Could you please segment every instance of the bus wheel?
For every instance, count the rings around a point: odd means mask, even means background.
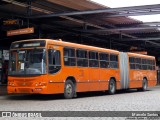
[[[148,83],[146,79],[144,77],[142,85],[142,91],[146,91],[148,87]]]
[[[140,91],[146,91],[148,86],[147,78],[146,80],[145,77],[142,82],[142,88],[138,88],[137,90]]]
[[[116,90],[116,84],[114,80],[115,79],[111,79],[109,82],[109,87],[108,85],[109,89],[108,90],[110,95],[111,95],[115,94]]]
[[[67,99],[70,99],[74,97],[75,87],[72,81],[71,80],[67,80],[65,83],[64,93],[64,97]]]

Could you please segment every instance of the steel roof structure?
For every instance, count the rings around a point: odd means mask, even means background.
[[[5,40],[6,44],[13,41],[18,40],[32,38],[51,38],[55,39],[59,38],[63,40],[72,42],[85,44],[107,48],[117,49],[123,51],[130,51],[130,47],[136,47],[138,51],[148,51],[149,54],[159,56],[160,52],[159,50],[160,44],[160,32],[159,28],[160,26],[160,22],[152,22],[144,23],[140,21],[133,19],[127,16],[147,15],[158,14],[160,13],[160,4],[155,5],[135,6],[131,7],[111,8],[100,5],[95,3],[88,0],[82,0],[78,1],[74,0],[1,0],[0,5],[0,19],[1,23],[0,32],[0,41]],[[35,27],[35,33],[33,34],[24,35],[8,37],[6,35],[6,31],[26,27]],[[20,19],[24,23],[17,26],[3,26],[2,21],[8,19]]]

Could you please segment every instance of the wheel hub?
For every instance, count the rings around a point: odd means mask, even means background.
[[[71,84],[67,84],[66,88],[66,92],[68,95],[72,94],[72,88]]]
[[[110,89],[113,93],[115,89],[114,85],[115,84],[111,82],[110,85]]]

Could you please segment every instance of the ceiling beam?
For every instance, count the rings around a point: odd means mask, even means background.
[[[78,11],[69,12],[57,13],[50,14],[44,15],[32,16],[29,18],[43,18],[52,17],[67,16],[83,15],[93,14],[104,13],[114,13],[114,14],[122,12],[126,12],[126,13],[130,11],[134,11],[134,13],[139,12],[143,10],[147,11],[151,11],[153,10],[158,11],[156,10],[160,11],[160,4],[155,4],[157,5],[148,5],[140,6],[126,7],[112,8],[98,9],[94,10]],[[145,12],[148,13],[149,15],[149,12]],[[144,12],[143,12],[144,14],[146,13]]]
[[[139,38],[133,39],[129,38],[131,39],[126,38],[128,39],[125,38],[120,40],[121,41],[133,41],[131,40],[136,41],[160,41],[160,37],[155,37],[157,38],[153,37],[155,38]]]
[[[54,12],[39,8],[32,5],[30,5],[23,3],[13,0],[2,0],[2,1],[13,4],[19,6],[24,7],[28,8],[26,7],[31,7],[31,9],[45,14],[47,14],[45,15],[49,14],[47,15],[54,14]],[[108,29],[106,28],[95,24],[89,23],[91,22],[86,22],[82,20],[76,19],[71,17],[65,16],[59,16],[59,17],[72,21],[79,23],[84,25],[85,24],[89,26],[90,26],[100,29]],[[137,38],[134,36],[123,33],[121,33],[122,35],[133,38]],[[28,18],[32,18],[30,17],[25,17]],[[117,32],[116,33],[117,35]]]
[[[0,14],[1,14],[0,18],[2,18],[2,16],[5,17],[3,16],[8,17],[14,17],[12,16],[16,17],[23,18],[26,16],[18,14],[16,12],[5,10],[1,8],[0,9]]]
[[[131,27],[119,28],[115,28],[111,29],[113,28],[109,29],[99,30],[100,29],[94,30],[83,30],[83,32],[114,32],[118,31],[116,32],[120,31],[118,32],[122,31],[135,30],[140,30],[153,29],[160,28],[160,26],[138,26],[136,27]]]
[[[145,12],[147,11],[143,12],[137,12],[139,11],[135,12],[129,12],[129,11],[125,13],[121,13],[121,12],[115,14],[109,15],[102,15],[101,18],[105,18],[118,17],[122,17],[127,16],[125,17],[130,16],[135,16],[148,15],[160,14],[160,10],[158,11],[147,10],[149,11]]]
[[[160,40],[160,38],[145,38],[147,39],[143,38],[131,39],[127,39],[123,38],[125,39],[119,39],[119,41],[130,41],[128,42],[137,41],[143,41],[147,43],[149,43],[153,45],[155,46],[153,47],[159,48],[160,47],[160,43],[157,43],[150,40]],[[118,39],[117,38],[117,40],[118,40]]]
[[[158,21],[156,22],[150,22],[140,23],[137,25],[151,25],[156,26],[160,26],[160,22]]]

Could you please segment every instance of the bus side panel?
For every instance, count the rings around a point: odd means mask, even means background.
[[[84,82],[79,82],[77,83],[77,87],[76,91],[79,92],[85,92],[89,91],[89,83],[87,82],[82,83]]]
[[[64,93],[64,83],[62,82],[63,83],[54,82],[56,83],[52,83],[48,84],[48,94],[53,94]]]
[[[109,70],[105,68],[101,68],[100,71],[100,87],[99,85],[100,90],[108,90],[108,84],[110,77],[108,73],[110,73],[107,71]]]
[[[111,73],[110,76],[115,78],[116,82],[116,89],[121,89],[120,80],[120,69],[119,68],[117,69],[111,69],[110,72]]]
[[[89,68],[84,68],[78,67],[80,68],[75,67],[71,67],[63,66],[63,68],[59,71],[60,72],[54,75],[49,75],[48,79],[51,80],[55,81],[52,84],[51,82],[49,86],[48,84],[48,92],[53,93],[64,93],[64,89],[65,81],[69,79],[71,77],[75,79],[76,83],[76,91],[79,92],[89,91],[88,75],[88,71],[87,69]]]
[[[64,93],[64,89],[65,81],[69,79],[69,77],[73,77],[75,79],[76,83],[76,91],[78,92],[82,92],[89,91],[88,70],[88,68],[76,67],[71,67],[63,66],[63,68],[57,73],[52,75],[48,75],[48,77],[49,81],[53,81],[53,83],[49,83],[48,88],[48,92],[51,93]]]
[[[130,79],[129,88],[137,88],[142,87],[142,83],[143,77],[145,74],[145,72],[144,71],[136,70],[130,70],[129,77],[130,75]]]
[[[143,83],[143,79],[146,78],[148,82],[148,87],[153,86],[155,86],[157,82],[157,75],[156,70],[152,70],[154,69],[153,68],[155,69],[155,64],[154,66],[155,62],[155,58],[150,56],[146,56],[138,54],[128,53],[130,58],[131,57],[132,57],[131,61],[133,62],[129,63],[130,68],[129,66],[130,72],[129,71],[130,81],[130,88],[142,88]],[[131,65],[130,67],[131,63],[133,68],[131,69],[130,70]],[[135,58],[139,58],[141,59],[140,61]],[[140,64],[140,67],[135,65],[137,65]],[[133,66],[134,65],[136,66]]]
[[[62,93],[64,92],[64,83],[62,71],[61,70],[57,73],[53,74],[49,74],[48,77],[48,87],[47,85],[48,89],[48,92],[49,94]]]
[[[120,70],[118,69],[113,69],[109,68],[107,69],[101,69],[100,72],[100,80],[103,82],[100,82],[100,90],[108,90],[108,87],[109,81],[111,78],[112,77],[116,79],[116,85],[117,89],[120,89]]]
[[[75,70],[75,72],[72,68],[70,69],[74,71],[71,72],[74,72],[74,75],[76,79],[77,83],[76,90],[78,92],[82,92],[89,91],[89,82],[88,84],[89,80],[88,82],[89,78],[89,73],[88,68],[82,67],[77,67]]]
[[[148,83],[148,87],[155,86],[157,82],[156,79],[156,72],[155,71],[145,70],[130,70],[130,80],[131,78],[130,83],[130,88],[141,88],[142,86],[142,82],[144,78],[147,78]]]
[[[148,87],[156,86],[157,82],[156,80],[149,80],[148,83]]]
[[[91,81],[88,83],[89,91],[99,91],[100,89],[100,83],[97,79],[97,81]]]
[[[99,85],[100,79],[99,78],[100,76],[99,71],[100,73],[99,69],[100,70],[99,68],[88,68],[89,74],[89,82],[88,86],[89,84],[88,88],[89,86],[89,91],[98,91],[100,88],[100,83]]]
[[[157,83],[157,72],[155,71],[148,71],[147,77],[148,83],[148,87],[155,86]]]

